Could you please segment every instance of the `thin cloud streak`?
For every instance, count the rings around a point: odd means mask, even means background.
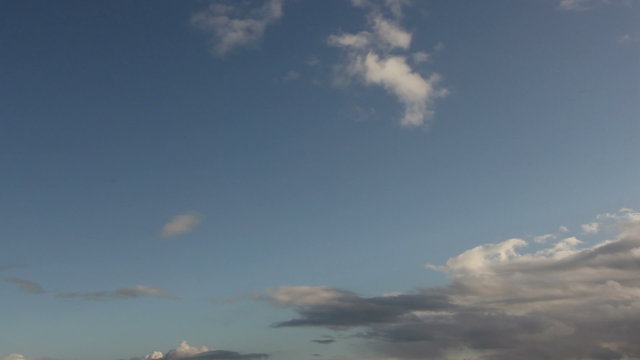
[[[177,296],[170,294],[159,288],[145,285],[137,285],[135,286],[125,287],[117,289],[113,291],[76,292],[57,293],[57,297],[70,299],[73,298],[79,298],[85,300],[100,300],[123,299],[133,299],[145,297],[152,297],[164,299],[177,299]]]
[[[10,278],[6,278],[5,281],[11,283],[18,285],[22,291],[32,294],[41,294],[45,292],[41,285],[35,282],[21,278],[14,277]]]

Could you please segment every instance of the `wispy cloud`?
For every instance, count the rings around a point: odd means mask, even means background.
[[[182,235],[191,231],[201,222],[202,218],[199,214],[194,212],[189,212],[191,213],[187,213],[174,216],[171,220],[162,227],[160,234],[163,237],[172,237]]]
[[[624,44],[629,44],[636,43],[640,42],[640,35],[636,35],[628,34],[629,33],[622,35],[618,40],[619,43]]]
[[[343,49],[347,54],[346,62],[339,67],[342,71],[343,76],[359,79],[365,84],[379,86],[383,88],[389,93],[395,96],[404,107],[404,114],[400,121],[401,125],[411,127],[424,125],[434,112],[433,108],[435,100],[446,95],[446,90],[437,87],[442,76],[435,73],[427,77],[423,76],[409,65],[407,52],[411,46],[412,34],[404,29],[400,24],[403,8],[409,3],[405,1],[385,1],[382,8],[371,1],[351,1],[356,6],[367,9],[368,29],[355,33],[341,33],[332,35],[327,39],[330,45]],[[416,63],[424,62],[428,57],[427,52],[420,52],[413,58]],[[392,16],[385,16],[384,11],[389,12]]]
[[[445,265],[428,267],[446,274],[452,280],[448,286],[374,297],[362,297],[349,291],[327,287],[307,286],[284,286],[273,290],[265,299],[277,305],[291,308],[298,314],[296,318],[277,323],[275,327],[292,327],[309,326],[333,329],[361,329],[354,335],[367,341],[385,357],[441,359],[472,358],[481,360],[534,359],[640,359],[640,345],[635,337],[640,329],[640,281],[637,275],[640,256],[640,214],[630,209],[624,209],[616,213],[601,214],[600,218],[620,219],[614,240],[605,240],[588,247],[576,237],[564,237],[539,250],[521,252],[528,242],[516,238],[472,248],[448,260]]]
[[[164,354],[159,351],[155,351],[143,357],[133,358],[130,360],[204,360],[251,360],[268,358],[269,354],[259,353],[249,353],[245,354],[226,350],[212,350],[205,346],[197,347],[189,345],[187,341],[181,341],[178,347],[169,351]]]
[[[41,294],[45,292],[41,285],[35,282],[26,279],[15,277],[10,278],[6,278],[5,281],[18,285],[23,292],[34,294]]]
[[[283,6],[284,0],[266,0],[261,7],[250,9],[244,9],[237,3],[229,2],[228,4],[218,3],[211,4],[208,8],[193,15],[191,19],[191,23],[198,28],[206,32],[212,36],[211,44],[213,52],[219,55],[225,54],[237,48],[251,46],[260,41],[268,26],[278,20],[283,16]]]
[[[135,285],[137,286],[124,287],[111,291],[78,292],[59,293],[57,296],[63,298],[78,298],[86,300],[98,300],[121,299],[132,299],[146,297],[151,297],[169,299],[175,299],[177,296],[170,294],[159,288],[145,285]]]

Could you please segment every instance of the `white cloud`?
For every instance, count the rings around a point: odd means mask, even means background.
[[[283,16],[283,6],[284,0],[268,0],[260,7],[245,11],[238,6],[234,6],[217,3],[210,5],[208,9],[199,12],[192,16],[191,23],[195,26],[213,35],[213,39],[212,43],[214,52],[219,55],[225,54],[239,47],[244,47],[252,45],[258,42],[262,37],[268,26],[278,20]]]
[[[595,222],[591,222],[591,223],[582,224],[581,227],[582,232],[586,234],[593,234],[598,233],[599,229],[599,223]]]
[[[404,107],[404,114],[400,121],[401,125],[411,127],[422,126],[434,114],[433,106],[436,99],[447,95],[446,90],[437,88],[441,77],[437,74],[426,77],[414,70],[407,62],[407,55],[398,54],[397,51],[406,51],[411,47],[412,34],[401,27],[398,22],[402,7],[406,6],[409,2],[398,0],[384,2],[397,19],[394,20],[384,17],[380,11],[368,1],[359,1],[353,2],[355,6],[369,8],[368,21],[370,29],[354,33],[344,33],[331,35],[328,39],[328,44],[344,49],[347,53],[347,62],[341,67],[347,77],[359,79],[365,84],[381,86],[389,93],[395,96]],[[414,62],[418,63],[426,61],[428,54],[424,52],[414,53]]]
[[[195,212],[186,213],[174,216],[167,224],[165,224],[161,230],[160,235],[163,237],[172,237],[182,235],[191,231],[199,224],[201,220],[201,216]]]

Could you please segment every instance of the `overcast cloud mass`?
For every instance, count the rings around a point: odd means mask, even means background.
[[[367,346],[374,346],[382,355],[397,358],[456,359],[468,356],[480,359],[640,359],[638,336],[640,329],[640,281],[637,276],[640,265],[640,213],[626,208],[617,213],[597,216],[603,221],[614,219],[622,222],[612,222],[619,231],[615,237],[587,247],[574,236],[561,239],[540,250],[524,252],[527,242],[516,238],[497,243],[478,246],[448,260],[444,266],[428,265],[428,268],[443,272],[451,279],[451,284],[443,287],[369,298],[364,298],[347,291],[327,287],[285,286],[274,289],[268,298],[273,304],[293,308],[298,314],[297,318],[277,323],[274,327],[323,327],[336,330],[354,328],[358,337],[368,340]]]

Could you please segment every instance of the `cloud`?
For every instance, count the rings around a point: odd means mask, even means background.
[[[293,81],[299,79],[300,77],[300,73],[296,71],[292,70],[290,70],[282,77],[282,81],[285,82]]]
[[[375,297],[362,297],[349,291],[327,287],[287,286],[274,289],[265,297],[272,303],[293,309],[297,314],[296,318],[273,324],[277,327],[313,326],[334,329],[351,329],[382,357],[396,358],[505,360],[510,359],[640,359],[640,343],[636,340],[640,327],[640,218],[638,213],[630,209],[623,209],[619,212],[599,215],[601,219],[618,219],[615,237],[588,245],[575,237],[562,238],[540,249],[523,251],[528,244],[525,240],[515,238],[496,243],[477,246],[449,259],[444,265],[427,267],[445,273],[451,281],[446,286]]]
[[[79,298],[87,300],[98,300],[121,299],[131,299],[145,297],[151,297],[167,299],[173,299],[178,298],[174,295],[170,294],[159,288],[143,285],[132,286],[120,288],[113,291],[78,292],[59,293],[57,296],[63,298]]]
[[[368,29],[355,33],[343,33],[331,35],[328,39],[329,45],[343,49],[346,53],[346,62],[339,66],[344,77],[361,80],[364,84],[380,86],[390,94],[395,96],[404,107],[404,114],[400,121],[401,125],[409,127],[423,126],[434,113],[433,107],[435,100],[446,95],[446,90],[437,87],[442,77],[435,73],[430,76],[426,77],[417,72],[408,64],[406,52],[411,46],[412,34],[401,27],[399,23],[402,13],[402,8],[407,5],[407,1],[394,0],[385,2],[386,8],[392,15],[391,19],[385,16],[381,8],[368,1],[352,1],[353,5],[368,9]],[[428,54],[424,52],[413,54],[414,62],[418,63],[426,61]]]
[[[187,341],[181,341],[178,347],[169,351],[165,354],[159,351],[155,351],[143,357],[133,358],[130,360],[243,360],[264,359],[269,357],[269,354],[259,353],[247,353],[247,354],[224,350],[212,350],[205,346],[195,347],[188,344]]]
[[[36,294],[40,294],[45,292],[43,288],[38,284],[32,281],[20,278],[15,277],[11,278],[6,278],[5,281],[18,285],[21,289],[23,291],[27,293]]]
[[[599,6],[612,4],[616,3],[626,5],[630,5],[632,1],[626,0],[560,0],[558,3],[558,8],[562,10],[569,11],[585,11],[593,9]]]
[[[598,232],[599,230],[599,223],[595,222],[591,222],[591,223],[582,224],[581,227],[582,232],[586,234],[594,234]]]
[[[283,6],[284,0],[268,0],[263,3],[261,7],[247,10],[242,8],[236,3],[230,3],[231,5],[216,3],[211,4],[208,8],[193,15],[191,19],[191,24],[200,29],[212,35],[212,51],[219,55],[225,54],[237,48],[250,46],[256,44],[262,37],[269,25],[280,19],[283,15]]]
[[[47,358],[39,357],[28,358],[23,355],[15,353],[11,353],[13,354],[4,355],[0,355],[0,360],[47,360]]]
[[[623,35],[618,39],[618,41],[619,43],[624,44],[629,44],[636,43],[640,42],[640,36],[629,34],[628,33]]]
[[[320,344],[327,345],[336,342],[336,340],[332,338],[323,338],[321,339],[317,339],[311,340],[314,342]]]
[[[174,216],[167,224],[165,224],[161,230],[160,235],[163,237],[173,237],[177,236],[182,235],[191,231],[201,222],[201,216],[195,212],[186,213]]]

